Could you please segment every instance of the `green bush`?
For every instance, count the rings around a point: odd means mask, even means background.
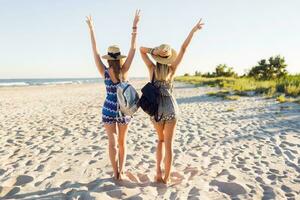
[[[225,77],[236,77],[238,76],[236,72],[235,73],[232,67],[229,67],[225,64],[220,64],[216,66],[215,71],[211,73],[209,72],[203,74],[199,71],[195,71],[195,76],[200,76],[208,78]]]
[[[300,95],[300,89],[299,85],[298,87],[295,85],[286,85],[285,88],[285,94],[287,94],[287,95],[295,97]]]
[[[215,73],[216,77],[233,77],[238,75],[234,72],[232,67],[229,67],[225,64],[221,64],[217,66],[215,70]]]
[[[267,62],[266,58],[259,61],[257,66],[254,67],[249,71],[248,76],[251,77],[255,78],[257,80],[268,80],[281,78],[286,76],[287,75],[286,66],[288,65],[286,65],[284,57],[282,57],[278,55],[278,56],[269,58]]]

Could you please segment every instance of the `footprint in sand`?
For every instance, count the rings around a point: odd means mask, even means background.
[[[209,152],[204,152],[203,151],[202,156],[206,157],[210,155]]]
[[[257,176],[255,179],[256,181],[262,184],[266,184],[265,183],[261,177]]]
[[[232,181],[236,179],[236,177],[230,174],[229,174],[227,178],[229,181]]]
[[[17,155],[17,154],[20,150],[21,149],[16,149],[18,150],[15,150],[11,156],[8,158],[12,158]]]
[[[43,184],[41,183],[48,179],[50,179],[54,177],[55,177],[55,176],[57,172],[53,171],[55,172],[51,172],[50,176],[47,177],[40,181],[34,183],[34,186],[39,186],[41,184]]]
[[[41,163],[43,163],[48,161],[53,157],[50,156],[48,157],[44,160],[41,161]]]
[[[171,175],[171,183],[175,185],[179,184],[183,181],[181,180],[184,180],[184,176],[182,175],[178,172],[172,172]]]
[[[128,171],[127,170],[126,175],[129,179],[130,180],[133,182],[134,182],[138,183],[139,181],[138,180],[131,172]]]
[[[269,175],[267,177],[268,179],[273,181],[274,180],[275,180],[277,176],[274,174]]]
[[[67,168],[62,172],[67,172],[71,171],[71,169],[73,168],[69,167]]]
[[[262,187],[264,191],[263,190],[263,195],[262,199],[275,199],[275,194],[273,188],[269,186],[261,184],[260,186]]]
[[[193,157],[197,157],[199,156],[195,153],[191,152],[188,154]]]
[[[196,176],[198,174],[199,170],[198,171],[197,167],[191,167],[190,166],[186,167],[183,171],[184,171],[184,174],[190,173],[190,175],[188,179],[188,180],[192,180],[194,176]]]
[[[11,143],[11,144],[15,142],[11,139],[9,139],[5,142],[10,143]]]
[[[15,184],[13,185],[16,186],[22,186],[33,181],[33,177],[25,175],[21,175],[19,176],[18,176]]]
[[[42,164],[38,166],[35,170],[35,171],[39,171],[40,172],[44,169],[44,165]]]
[[[275,174],[279,174],[279,170],[270,168],[269,170],[270,172],[271,173]]]
[[[236,197],[238,195],[247,193],[243,186],[240,185],[236,183],[232,182],[223,182],[215,180],[213,180],[208,184],[212,186],[217,186],[219,191],[228,195],[232,197]]]
[[[156,147],[152,147],[150,151],[151,151],[151,153],[157,152],[156,151]]]
[[[32,160],[28,160],[30,161],[27,161],[25,165],[28,166],[32,165],[32,163],[33,165]]]
[[[0,168],[0,176],[4,174],[6,171],[6,170]]]
[[[100,159],[101,159],[101,155],[102,153],[103,152],[99,151],[93,155],[94,158],[97,157]]]
[[[90,160],[88,164],[90,165],[97,162],[96,160]]]
[[[188,199],[194,200],[195,199],[201,199],[199,198],[200,194],[200,192],[199,194],[200,190],[198,188],[194,187],[189,191],[188,195]]]
[[[138,173],[137,175],[139,179],[140,182],[145,183],[149,183],[150,181],[149,177],[145,174]]]
[[[286,156],[287,156],[289,160],[294,161],[295,157],[296,158],[290,151],[286,150],[283,152]]]

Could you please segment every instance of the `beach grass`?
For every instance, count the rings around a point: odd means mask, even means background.
[[[275,99],[280,103],[291,102],[295,102],[298,103],[296,102],[300,100],[297,100],[291,97],[287,97],[283,94],[279,96]]]
[[[220,97],[224,99],[225,100],[237,100],[241,97],[237,95],[232,95],[231,96],[230,91],[225,90],[221,90],[219,91],[210,92],[206,93],[206,95],[211,96]]]
[[[300,104],[300,100],[297,100],[294,102]]]
[[[222,97],[223,98],[228,95],[229,95],[229,91],[225,90],[219,90],[221,91],[208,92],[207,95],[210,96]]]
[[[236,110],[233,108],[229,108],[225,111],[228,112],[234,112]]]
[[[283,103],[287,102],[287,98],[286,100],[285,95],[281,95],[276,98],[276,99],[279,103]]]
[[[206,85],[214,87],[219,87],[225,90],[230,90],[234,92],[234,94],[241,96],[248,95],[252,93],[259,94],[263,94],[267,97],[275,97],[279,94],[284,94],[287,96],[296,97],[300,97],[300,75],[289,75],[284,78],[273,80],[255,80],[254,78],[240,77],[234,78],[236,77],[218,77],[210,78],[199,76],[180,76],[175,78],[176,81],[184,82],[193,84],[198,86],[202,86]]]
[[[227,95],[229,96],[225,96],[224,99],[227,100],[232,100],[233,101],[241,99],[240,98],[240,96],[236,95]]]

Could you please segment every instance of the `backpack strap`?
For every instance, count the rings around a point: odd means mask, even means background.
[[[163,115],[162,113],[159,117],[158,115],[158,111],[157,111],[154,116],[155,121],[157,122],[161,121],[161,120],[163,116]],[[152,77],[151,83],[153,84],[155,77],[155,68],[154,66]]]
[[[155,75],[155,69],[154,67],[153,71],[151,83],[155,82],[154,81]]]

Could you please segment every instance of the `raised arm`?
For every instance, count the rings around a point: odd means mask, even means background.
[[[181,47],[176,59],[175,60],[171,65],[171,67],[173,71],[174,74],[181,61],[184,55],[186,50],[190,43],[192,38],[193,38],[194,33],[201,29],[204,24],[204,23],[200,22],[203,20],[201,18],[199,21],[193,28],[190,32],[188,36],[185,40]]]
[[[147,47],[140,47],[140,50],[141,56],[149,71],[149,72],[151,76],[153,69],[155,66],[156,65],[152,62],[147,54],[148,52],[149,54],[152,49]]]
[[[102,61],[100,55],[100,54],[97,48],[96,40],[94,32],[94,26],[93,21],[91,15],[87,17],[86,18],[86,23],[88,24],[90,32],[92,47],[95,63],[98,69],[98,70],[103,77],[104,77],[104,74],[105,66]]]
[[[140,10],[136,10],[136,11],[133,23],[131,41],[131,46],[127,57],[125,62],[124,63],[122,67],[122,72],[125,73],[129,70],[130,67],[135,54],[136,48],[136,43],[137,27],[140,17]]]

